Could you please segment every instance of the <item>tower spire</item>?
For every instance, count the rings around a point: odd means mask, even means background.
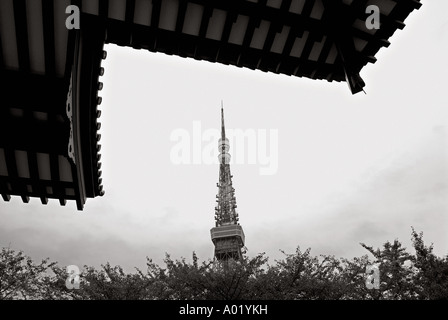
[[[219,260],[227,260],[231,258],[237,260],[242,258],[241,248],[244,246],[244,233],[239,223],[239,219],[236,210],[236,206],[235,190],[232,185],[232,176],[230,172],[230,160],[231,156],[228,152],[230,148],[229,141],[226,137],[225,132],[223,104],[221,100],[221,137],[219,140],[219,158],[220,162],[219,177],[217,200],[217,204],[215,208],[215,228],[211,228],[211,234],[212,240],[215,246],[215,257]]]
[[[221,139],[225,140],[225,133],[224,116],[223,105],[223,101],[221,99]]]

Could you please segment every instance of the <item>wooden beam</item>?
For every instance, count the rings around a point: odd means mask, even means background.
[[[4,70],[0,75],[0,81],[3,87],[0,96],[3,108],[13,107],[27,110],[64,115],[65,113],[66,85],[62,78],[57,78],[47,75],[42,75],[32,74],[27,72]]]
[[[55,74],[55,47],[54,24],[54,0],[42,0],[42,16],[43,26],[45,62],[45,71],[47,75],[52,76]]]
[[[17,182],[17,179],[21,179],[18,176],[18,172],[16,162],[14,151],[9,149],[4,149],[8,174],[7,180],[2,182],[6,183],[10,183],[12,189],[9,195],[15,194],[20,195],[24,203],[29,203],[29,198],[27,194],[26,186],[22,184]],[[4,177],[0,176],[0,180]]]
[[[126,6],[125,17],[125,21],[128,23],[134,23],[135,4],[135,0],[126,0]]]
[[[311,51],[317,38],[315,32],[309,32],[308,37],[306,40],[305,45],[302,51],[301,55],[303,59],[308,60]],[[294,72],[294,76],[295,75],[300,77],[307,76],[311,69],[308,63],[305,62],[300,64],[299,65]],[[315,0],[304,0],[306,1],[302,11],[302,16],[309,17],[311,13],[314,6]]]
[[[65,123],[42,121],[31,119],[25,116],[17,118],[18,117],[5,115],[0,118],[0,147],[15,150],[24,150],[36,152],[66,154],[69,134],[69,126]]]
[[[208,56],[215,57],[219,49],[212,47],[207,47],[203,45],[205,43],[201,40],[205,39],[207,30],[209,25],[209,23],[213,10],[210,5],[205,5],[203,11],[199,31],[198,38],[199,38],[195,46],[195,50],[193,56],[196,59],[200,60],[204,59]],[[185,54],[182,56],[186,56]],[[183,52],[180,53],[183,54]]]
[[[99,16],[103,18],[104,19],[108,18],[109,1],[107,0],[99,0]]]
[[[210,5],[206,5],[204,8],[204,11],[202,17],[199,33],[199,37],[202,39],[205,38],[206,34],[209,24],[210,19],[213,12],[213,10],[211,6]]]
[[[239,68],[245,65],[245,55],[247,52],[247,48],[249,47],[252,40],[256,28],[259,27],[261,20],[257,15],[254,16],[250,16],[249,19],[248,25],[246,29],[243,41],[241,48],[241,51],[237,59],[236,64]],[[258,4],[259,8],[261,6],[265,6],[266,0],[261,0]]]
[[[175,32],[178,38],[177,42],[176,40],[176,45],[172,46],[172,50],[169,50],[169,54],[175,54],[184,57],[186,56],[181,54],[189,48],[184,48],[184,44],[181,40],[180,42],[180,37],[179,37],[182,32],[186,16],[187,2],[186,0],[179,0],[179,7],[178,9],[176,21]],[[192,43],[187,47],[191,47],[194,48],[196,47],[196,43]]]
[[[180,41],[177,35],[173,32],[165,30],[155,30],[154,28],[142,25],[128,24],[122,21],[112,20],[108,20],[106,26],[108,33],[108,43],[115,43],[115,30],[122,32],[127,32],[131,33],[133,39],[140,39],[152,37],[156,34],[160,38],[165,40],[165,42],[173,44],[177,41],[188,42],[193,42],[198,41],[196,37],[185,34],[180,34]],[[241,46],[229,43],[225,43],[207,38],[199,39],[199,46],[210,55],[200,56],[205,60],[212,62],[217,62],[225,64],[235,64],[240,50]],[[327,75],[331,73],[336,73],[336,70],[340,70],[339,66],[326,64],[321,66],[316,62],[303,57],[299,58],[291,56],[285,57],[284,64],[290,66],[302,64],[309,64],[311,68],[315,68],[320,67],[323,72]],[[256,68],[257,62],[263,54],[263,50],[248,47],[245,56],[245,66],[251,64]],[[279,54],[267,51],[264,55],[264,59],[272,61],[266,63],[264,71],[276,72],[276,67],[278,63],[283,57]],[[344,81],[344,76],[339,72],[334,79],[336,81]],[[154,49],[153,47],[148,47],[148,50],[154,52],[165,52],[163,48]],[[194,58],[189,52],[184,52],[184,56]],[[228,52],[233,53],[232,57],[227,56]],[[212,55],[213,52],[218,52],[218,54]]]
[[[175,32],[177,33],[181,33],[182,31],[185,19],[186,12],[187,6],[187,1],[185,0],[179,0],[179,6],[176,21]]]
[[[3,52],[3,48],[1,34],[0,35],[0,70],[3,70],[5,68],[4,63]]]
[[[63,189],[67,188],[71,188],[75,187],[73,182],[64,181],[60,181],[53,178],[50,180],[41,179],[37,177],[24,178],[24,177],[2,176],[0,176],[0,181],[11,183],[15,184],[28,185],[36,184],[41,186],[44,188],[49,187],[53,187],[57,186]],[[50,193],[46,193],[47,196],[51,195]]]
[[[42,191],[36,191],[34,187],[31,191],[27,191],[23,192],[16,188],[13,188],[9,195],[13,195],[29,197],[34,197],[41,198],[41,201],[48,202],[48,199],[58,199],[64,203],[66,199],[71,200],[75,200],[75,195],[70,195],[64,194],[64,198],[61,200],[54,192],[50,193],[46,192],[46,188],[49,187],[53,189],[58,188],[62,190],[75,188],[74,183],[72,182],[57,181],[51,180],[44,180],[32,178],[13,177],[9,177],[0,176],[0,183],[10,183],[13,185],[21,187],[23,190],[25,186],[31,185],[35,185],[39,186]]]
[[[35,181],[40,179],[38,169],[37,156],[35,152],[31,152],[29,151],[27,152],[28,160],[29,164],[30,178],[33,179],[33,183],[31,183],[33,191],[40,195],[41,203],[45,205],[48,203],[48,199],[45,195],[46,191],[40,183],[36,183]]]
[[[227,13],[223,30],[221,40],[220,40],[222,45],[227,44],[230,36],[231,30],[235,21],[236,21],[238,15],[235,12],[231,11],[227,11]]]
[[[26,4],[26,0],[14,0],[13,3],[16,34],[17,44],[17,49],[19,61],[19,68],[25,71],[29,71],[30,67],[29,51],[28,36],[27,23]]]
[[[161,7],[161,0],[153,0],[152,3],[153,3],[151,17],[151,27],[156,28],[158,28],[159,24]]]

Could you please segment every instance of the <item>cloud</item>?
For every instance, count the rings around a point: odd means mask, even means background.
[[[430,135],[412,150],[405,152],[388,166],[379,171],[370,181],[353,192],[350,198],[346,198],[340,206],[328,220],[327,225],[323,229],[331,227],[347,234],[344,242],[364,242],[373,241],[378,245],[384,242],[398,237],[402,241],[410,244],[410,229],[412,225],[422,231],[439,245],[439,253],[443,254],[448,248],[443,238],[444,231],[447,227],[448,191],[448,182],[447,160],[445,151],[441,146],[440,136]]]

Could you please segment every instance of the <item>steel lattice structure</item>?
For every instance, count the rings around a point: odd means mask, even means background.
[[[239,223],[238,213],[236,211],[236,206],[235,190],[232,184],[232,176],[230,170],[230,161],[231,157],[228,152],[230,148],[229,141],[226,137],[225,133],[224,116],[223,108],[221,105],[221,137],[219,140],[219,156],[220,164],[217,200],[217,204],[215,208],[215,227],[211,229],[211,237],[215,247],[215,258],[221,261],[226,261],[230,259],[239,260],[243,259],[241,249],[244,245],[245,238],[243,230]]]

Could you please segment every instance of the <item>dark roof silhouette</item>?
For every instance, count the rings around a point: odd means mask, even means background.
[[[389,46],[389,39],[397,29],[403,29],[405,18],[422,4],[416,0],[146,0],[40,0],[0,0],[0,79],[4,85],[1,95],[0,118],[0,192],[5,201],[9,201],[11,195],[19,195],[25,203],[32,197],[38,197],[45,205],[51,197],[59,200],[62,206],[69,200],[75,200],[81,211],[87,198],[104,194],[101,177],[99,121],[101,98],[98,94],[102,87],[99,77],[104,73],[100,62],[107,55],[103,50],[104,42],[141,49],[287,75],[332,81],[347,81],[353,94],[363,90],[364,83],[359,74],[364,65],[376,62],[375,56],[379,49]],[[377,5],[381,12],[381,28],[369,30],[366,26],[366,6]],[[66,9],[69,4],[78,6],[81,11],[80,30],[66,28]]]

